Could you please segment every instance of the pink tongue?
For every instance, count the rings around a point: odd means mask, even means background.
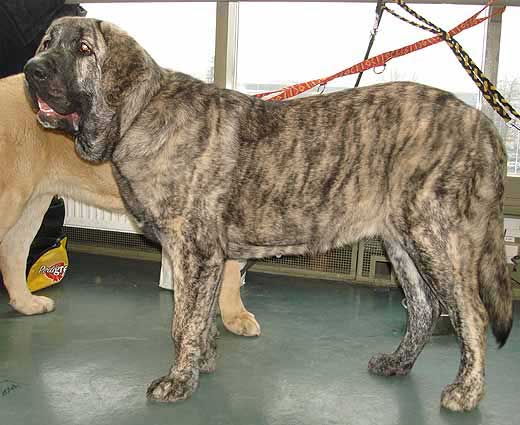
[[[64,115],[62,115],[53,110],[47,103],[42,100],[43,99],[38,98],[38,105],[40,110],[45,113],[51,115],[55,115],[59,117],[64,117]]]
[[[48,104],[38,97],[37,99],[39,108],[42,113],[47,116],[61,118],[65,119],[70,122],[73,127],[76,131],[79,129],[79,117],[78,113],[74,112],[70,114],[64,115],[61,114],[52,109]]]

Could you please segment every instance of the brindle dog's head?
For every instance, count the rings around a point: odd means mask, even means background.
[[[109,23],[93,19],[65,17],[57,20],[49,27],[35,55],[24,68],[29,93],[34,105],[38,107],[38,119],[43,126],[64,131],[75,136],[76,150],[82,158],[94,162],[109,160],[116,143],[120,140],[133,122],[160,87],[161,69],[138,43],[123,31]]]

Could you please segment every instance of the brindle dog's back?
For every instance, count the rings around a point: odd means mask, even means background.
[[[501,142],[488,119],[447,92],[413,83],[391,83],[272,105],[262,101],[255,101],[242,113],[238,133],[240,155],[232,178],[235,182],[229,204],[230,243],[244,245],[242,256],[264,256],[273,252],[251,250],[247,246],[280,245],[280,252],[291,252],[287,245],[306,245],[305,249],[320,250],[376,234],[388,235],[389,220],[404,209],[422,209],[430,202],[440,202],[449,220],[458,221],[467,210],[468,193],[475,192],[488,201],[497,201],[497,192],[491,186],[502,180],[505,152]]]

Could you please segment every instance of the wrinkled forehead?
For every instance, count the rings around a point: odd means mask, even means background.
[[[54,21],[48,29],[46,34],[53,39],[57,39],[65,41],[68,40],[78,40],[80,39],[88,41],[95,45],[99,45],[99,40],[101,36],[99,29],[100,21],[93,19],[74,17],[63,17]]]

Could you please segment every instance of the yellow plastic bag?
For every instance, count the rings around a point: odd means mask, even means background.
[[[30,291],[34,292],[39,290],[59,283],[65,276],[69,263],[66,248],[67,238],[63,237],[55,246],[44,252],[30,268],[27,278],[27,284]]]

